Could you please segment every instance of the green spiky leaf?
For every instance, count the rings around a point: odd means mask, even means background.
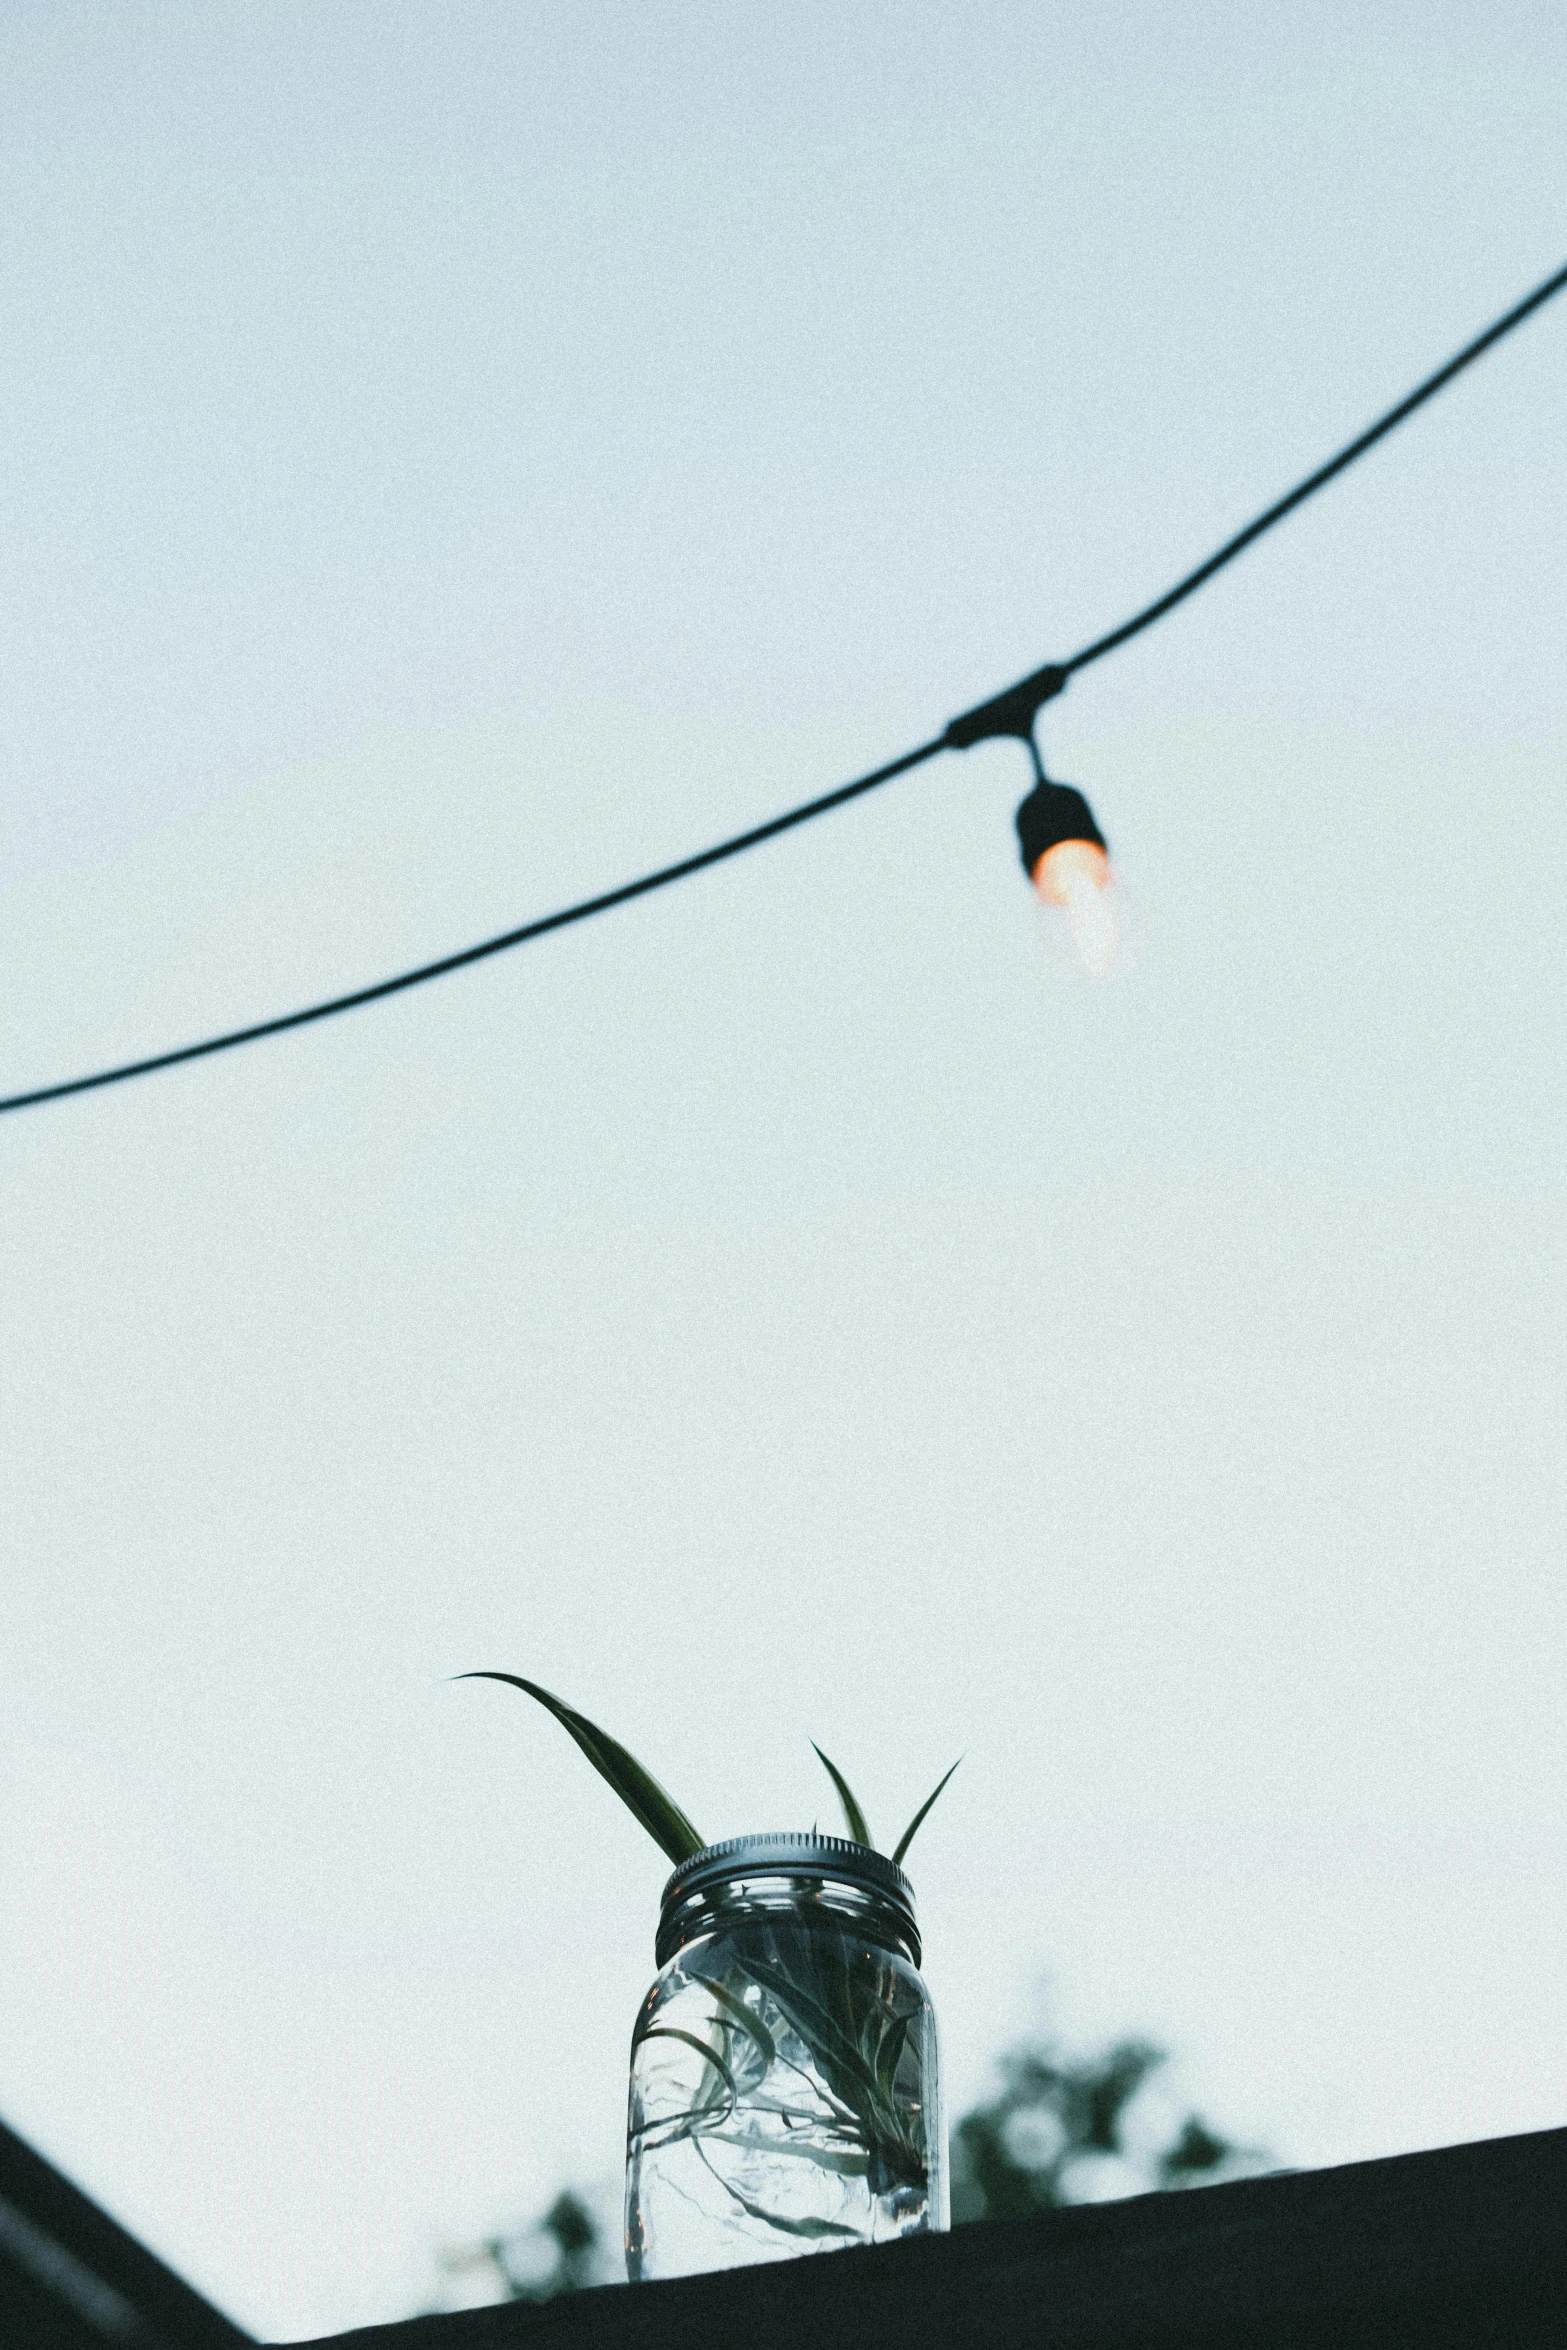
[[[896,1845],[892,1857],[895,1863],[901,1863],[915,1835],[962,1760],[961,1756],[950,1768],[916,1813]]]
[[[733,2072],[722,2055],[699,2037],[677,2026],[654,2024],[639,2034],[638,2045],[657,2038],[673,2039],[682,2042],[697,2052],[721,2077],[729,2092],[731,2108],[738,2103],[740,2093]]]
[[[851,1839],[874,1850],[874,1842],[864,1814],[845,1778],[828,1756],[812,1740],[813,1748],[832,1779],[840,1799]]]
[[[519,1688],[550,1711],[661,1849],[677,1865],[703,1848],[704,1840],[678,1805],[631,1754],[589,1720],[541,1687],[515,1675],[496,1671],[476,1671],[455,1678],[487,1678]]]
[[[742,2031],[754,2044],[766,2069],[777,2061],[778,2049],[760,2014],[741,1999],[737,1998],[719,1981],[689,1968],[694,1980],[700,1981],[727,2015],[717,2019],[718,2025]]]

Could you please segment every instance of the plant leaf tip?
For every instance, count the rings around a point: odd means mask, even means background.
[[[537,1684],[511,1673],[482,1669],[452,1678],[488,1678],[512,1686],[530,1696],[554,1716],[600,1776],[607,1782],[643,1828],[677,1866],[703,1847],[704,1839],[680,1808],[637,1759],[579,1712]]]
[[[892,1855],[895,1864],[901,1864],[917,1831],[965,1757],[961,1755],[944,1775],[916,1813],[901,1837]]]
[[[813,1739],[813,1749],[832,1779],[840,1799],[851,1839],[871,1849],[876,1848],[864,1813],[843,1775],[832,1761]]]

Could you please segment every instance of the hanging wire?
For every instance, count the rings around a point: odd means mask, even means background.
[[[0,1114],[111,1085],[313,1023],[407,990],[617,907],[732,857],[879,786],[931,758],[947,746],[940,737],[848,784],[680,861],[438,959],[335,998],[133,1062],[0,1100]]]
[[[1566,264],[1445,363],[1355,439],[1246,526],[1170,590],[1131,619],[1081,650],[1062,666],[1070,676],[1124,644],[1170,612],[1254,542],[1396,428],[1497,342],[1505,337],[1567,285]]]
[[[1038,708],[1063,690],[1069,678],[1156,624],[1272,528],[1385,437],[1482,355],[1567,286],[1564,264],[1330,459],[1260,514],[1154,602],[1062,663],[1047,665],[951,721],[940,735],[867,774],[677,862],[423,965],[312,1005],[144,1058],[0,1098],[0,1115],[120,1083],[296,1029],[395,995],[611,910],[730,859],[894,780],[948,749],[960,749],[996,736],[1015,735],[1031,743]]]

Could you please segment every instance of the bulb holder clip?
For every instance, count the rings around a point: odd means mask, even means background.
[[[1015,737],[1031,744],[1037,711],[1066,688],[1069,672],[1053,663],[1035,672],[1001,694],[952,719],[944,730],[943,741],[949,749],[966,749],[986,739]]]

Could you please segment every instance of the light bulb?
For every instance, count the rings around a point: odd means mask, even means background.
[[[1097,980],[1107,978],[1116,966],[1120,932],[1112,872],[1106,850],[1094,841],[1071,839],[1058,842],[1039,859],[1030,876],[1043,906],[1063,912],[1073,952],[1086,977]]]
[[[1063,928],[1073,957],[1085,976],[1097,980],[1108,977],[1116,966],[1120,940],[1119,885],[1109,859],[1107,845],[1085,798],[1073,787],[1049,781],[1038,766],[1036,754],[1037,785],[1017,811],[1016,821],[1022,860],[1042,907],[1050,911],[1051,927]]]

